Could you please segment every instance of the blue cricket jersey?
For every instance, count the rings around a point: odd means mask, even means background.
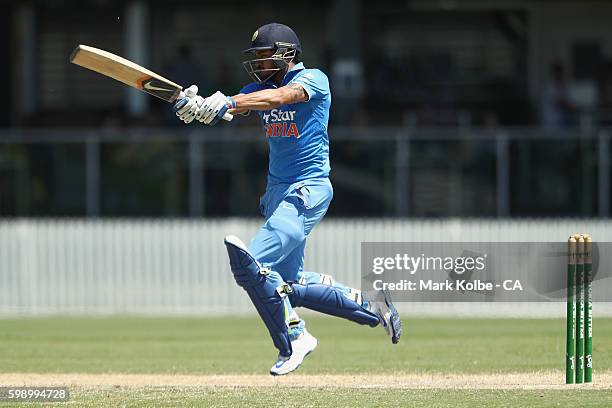
[[[257,111],[269,142],[269,161],[268,184],[286,183],[290,184],[307,179],[328,177],[330,171],[328,129],[329,112],[331,104],[331,95],[328,78],[323,72],[317,69],[306,69],[302,63],[298,63],[286,74],[281,86],[287,85],[291,83],[298,83],[303,86],[309,97],[309,101],[293,104],[283,105],[276,109],[265,111]],[[246,94],[265,89],[273,89],[278,87],[274,84],[266,82],[261,84],[254,82],[243,87],[240,93]]]

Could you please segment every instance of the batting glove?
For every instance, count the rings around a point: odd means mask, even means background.
[[[182,93],[182,98],[178,99],[176,103],[174,104],[173,109],[176,115],[186,124],[191,123],[195,118],[198,111],[205,101],[201,96],[197,95],[198,89],[197,85],[192,85]]]
[[[218,91],[204,100],[204,102],[196,114],[196,119],[201,122],[212,126],[219,122],[228,110],[236,107],[236,104],[235,100]]]

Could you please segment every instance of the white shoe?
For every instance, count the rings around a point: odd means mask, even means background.
[[[316,349],[318,343],[317,339],[305,329],[299,337],[291,342],[292,350],[292,355],[289,357],[279,356],[279,357],[276,363],[270,370],[270,375],[285,375],[297,369],[301,364],[306,356]]]
[[[391,300],[389,292],[385,290],[383,293],[383,299],[379,301],[373,301],[369,309],[378,316],[381,324],[391,339],[393,344],[397,344],[400,340],[402,329],[401,320],[399,315]]]

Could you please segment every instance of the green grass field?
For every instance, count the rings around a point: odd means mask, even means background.
[[[612,406],[612,384],[600,383],[609,380],[612,367],[612,319],[596,319],[594,333],[595,389],[579,387],[530,389],[504,389],[503,378],[499,388],[474,386],[470,389],[441,388],[413,389],[379,386],[364,389],[368,384],[338,383],[314,387],[308,380],[318,378],[318,385],[328,374],[337,379],[357,376],[379,378],[409,376],[480,375],[523,374],[537,385],[539,373],[544,372],[562,384],[565,346],[564,320],[471,319],[404,319],[405,333],[399,345],[393,346],[379,328],[371,329],[333,318],[323,318],[308,315],[308,328],[319,340],[319,346],[296,373],[305,378],[304,385],[293,384],[289,390],[270,377],[270,386],[250,386],[246,383],[213,386],[205,384],[206,375],[259,375],[267,381],[266,375],[276,356],[267,332],[260,321],[254,317],[196,318],[59,318],[0,320],[0,379],[21,378],[18,374],[34,373],[47,375],[49,379],[60,373],[183,375],[200,375],[204,384],[174,386],[163,385],[71,386],[72,402],[52,405],[89,406],[313,406],[439,406],[468,407],[476,405],[514,406]]]

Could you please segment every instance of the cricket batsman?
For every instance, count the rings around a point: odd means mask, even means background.
[[[279,353],[277,361],[270,369],[271,375],[285,375],[297,369],[305,357],[317,347],[317,339],[308,332],[303,321],[295,312],[295,307],[304,307],[373,327],[381,325],[395,344],[401,337],[401,320],[387,293],[379,299],[366,299],[360,291],[340,284],[329,275],[303,270],[306,238],[325,214],[332,200],[333,190],[328,176],[330,172],[328,126],[331,97],[328,79],[322,71],[305,67],[301,60],[302,49],[298,37],[290,27],[275,22],[258,28],[252,35],[250,47],[244,51],[249,57],[243,64],[253,81],[242,88],[238,94],[230,97],[218,91],[207,98],[197,95],[197,86],[193,85],[186,90],[184,97],[177,101],[173,108],[177,116],[187,124],[195,120],[208,125],[216,125],[226,112],[245,115],[252,111],[257,112],[269,143],[269,167],[266,191],[260,201],[260,211],[266,220],[248,247],[237,237],[230,235],[225,238],[232,273],[238,285],[245,290],[266,326]]]

